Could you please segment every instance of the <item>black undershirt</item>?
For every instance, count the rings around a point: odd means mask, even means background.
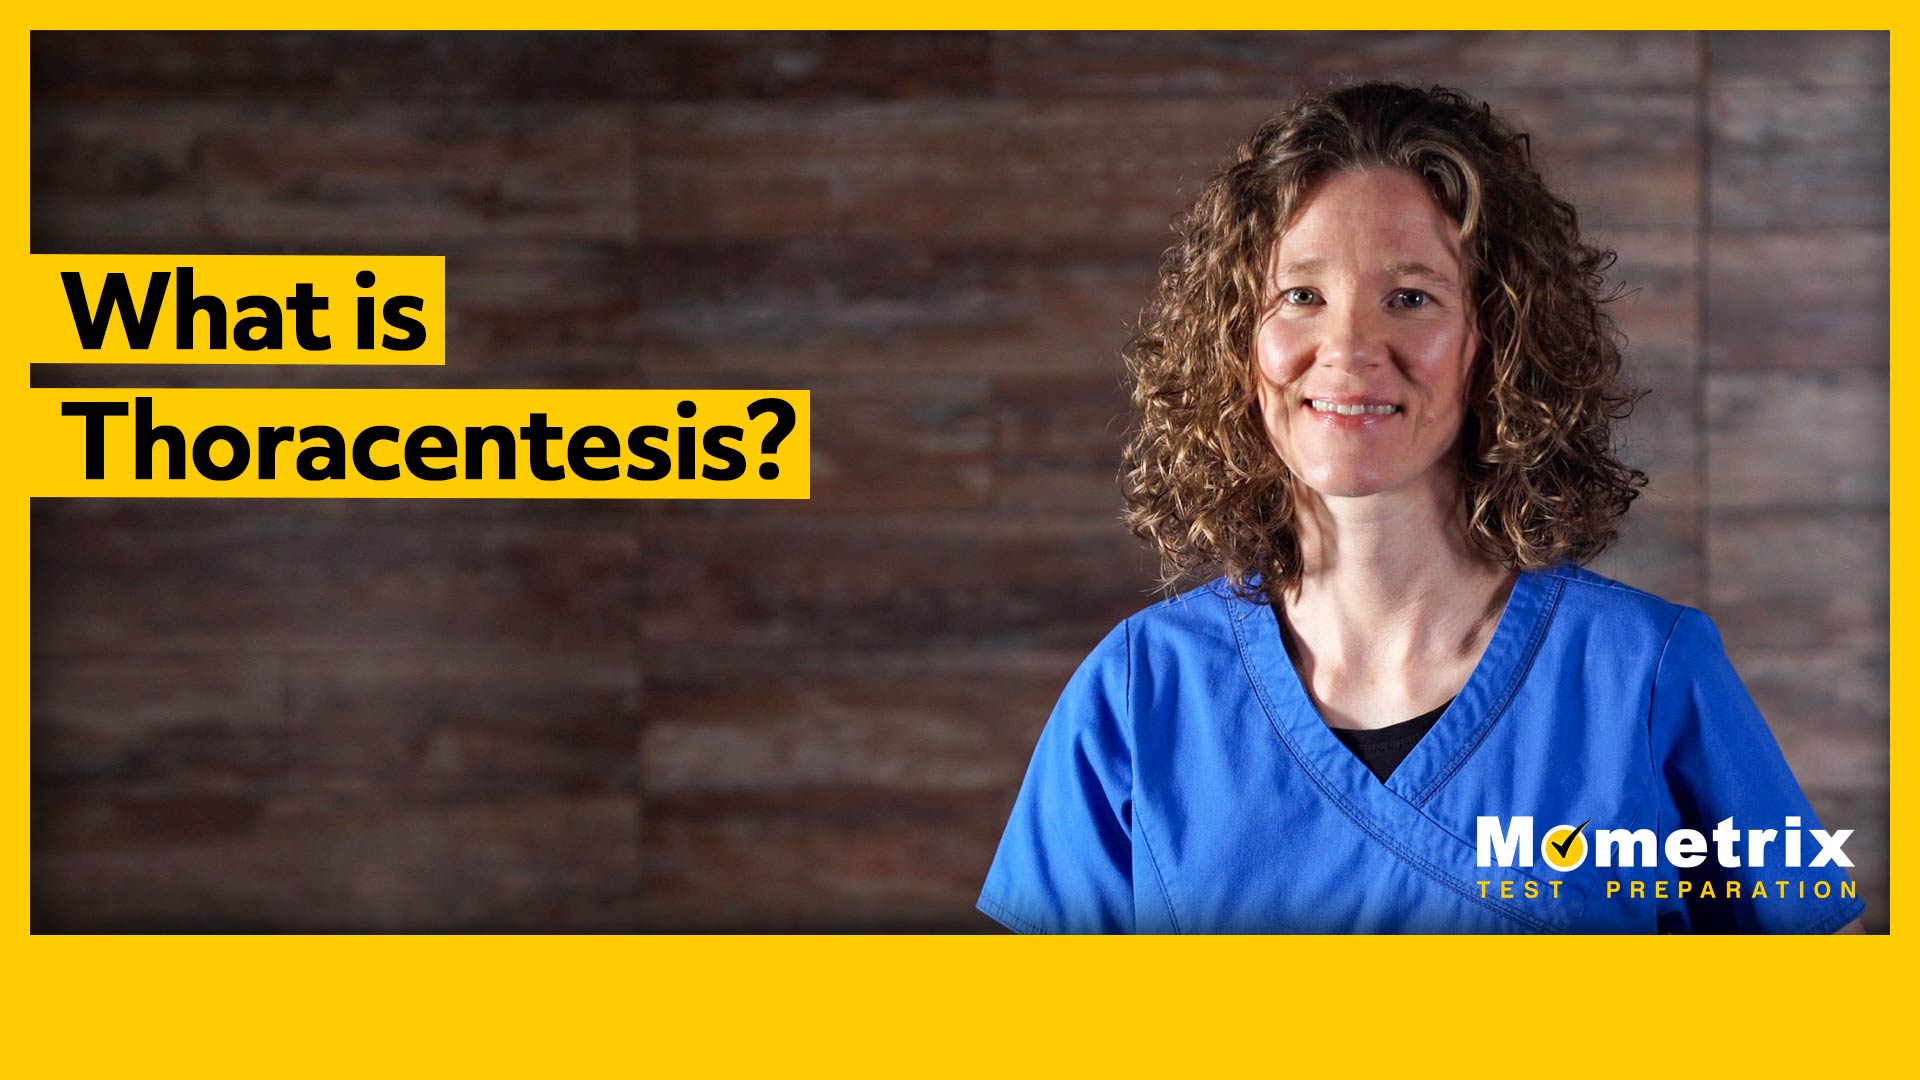
[[[1329,728],[1333,733],[1381,782],[1385,782],[1423,736],[1431,729],[1450,703],[1451,699],[1439,707],[1412,719],[1377,729],[1355,729]]]
[[[1329,727],[1333,733],[1381,782],[1385,782],[1418,742],[1433,726],[1451,703],[1450,699],[1438,707],[1414,718],[1378,729],[1346,729]],[[1280,624],[1283,639],[1291,646],[1284,617],[1276,603],[1271,608]]]

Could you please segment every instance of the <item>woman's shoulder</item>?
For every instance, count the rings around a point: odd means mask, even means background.
[[[1561,629],[1592,630],[1616,646],[1627,646],[1636,640],[1666,656],[1677,650],[1717,653],[1722,650],[1720,635],[1712,619],[1700,610],[1580,567],[1564,566],[1535,572],[1560,586],[1553,621]]]
[[[1264,610],[1264,604],[1237,593],[1224,575],[1144,606],[1114,624],[1083,660],[1082,668],[1125,668],[1162,659],[1170,652],[1183,655],[1235,648],[1235,623],[1255,610]]]
[[[1137,629],[1207,625],[1248,617],[1252,612],[1267,610],[1266,602],[1250,590],[1239,590],[1223,575],[1142,607],[1125,618],[1122,623]],[[1638,613],[1650,619],[1672,621],[1689,607],[1583,567],[1569,564],[1528,572],[1561,588],[1563,601],[1571,599],[1576,606],[1603,609],[1613,613]],[[1250,583],[1257,586],[1257,576]]]
[[[1567,565],[1527,572],[1553,596],[1552,623],[1561,630],[1586,629],[1602,633],[1620,645],[1637,638],[1654,648],[1662,647],[1677,629],[1715,634],[1711,620],[1697,609],[1579,566]],[[1252,617],[1272,617],[1265,601],[1236,587],[1223,575],[1140,608],[1114,626],[1099,649],[1118,655],[1145,648],[1194,646],[1235,647],[1237,625]]]
[[[1562,605],[1612,618],[1625,618],[1670,626],[1684,613],[1693,609],[1653,593],[1579,566],[1565,565],[1535,572],[1559,584]]]
[[[1228,578],[1221,576],[1140,608],[1121,621],[1120,627],[1137,640],[1152,640],[1198,634],[1232,640],[1233,622],[1266,607],[1259,598],[1236,590]]]

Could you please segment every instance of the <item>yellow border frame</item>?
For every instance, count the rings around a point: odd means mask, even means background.
[[[540,1074],[823,1069],[888,1073],[1127,1072],[1151,1076],[1203,1075],[1236,1060],[1264,1071],[1335,1068],[1373,1072],[1400,1063],[1423,1072],[1676,1074],[1685,1068],[1837,1071],[1873,1067],[1884,1043],[1914,1043],[1901,977],[1915,958],[1896,936],[1817,939],[1114,939],[755,937],[34,937],[29,934],[29,501],[17,466],[0,473],[0,572],[5,574],[5,683],[12,706],[3,762],[15,818],[0,967],[15,997],[13,1075],[502,1072]],[[776,25],[803,17],[827,26],[915,26],[950,19],[1018,26],[1165,21],[1192,10],[1140,5],[1038,9],[1000,3],[893,9],[872,5],[651,11],[606,5],[546,6],[540,16],[579,27],[632,18],[672,26]],[[356,1],[300,10],[212,2],[187,13],[121,3],[26,16],[66,27],[146,26],[179,15],[183,27],[349,24],[396,27],[427,22],[490,26],[526,18],[524,7],[395,8]],[[1902,19],[1873,10],[1824,14],[1893,29],[1891,52],[1893,251],[1911,198],[1908,138],[1915,132]],[[29,251],[30,45],[25,27],[14,35],[7,200],[17,208],[6,235],[17,255]],[[1890,574],[1891,716],[1908,717],[1917,695],[1909,637],[1915,576],[1896,558]],[[1806,17],[1800,5],[1659,5],[1605,14],[1660,29]],[[1911,479],[1920,463],[1917,425],[1892,424],[1891,552],[1912,536]],[[1914,403],[1912,318],[1896,306],[1892,326],[1892,407]],[[1352,17],[1348,10],[1244,7],[1201,14],[1222,23]],[[1542,8],[1508,3],[1470,12],[1487,20],[1538,20]],[[1894,890],[1891,925],[1908,927],[1911,890]],[[1888,807],[1895,845],[1910,836],[1899,804]],[[21,394],[11,393],[0,413],[18,433]],[[1893,746],[1893,788],[1914,765]],[[1891,296],[1915,278],[1895,257]],[[22,258],[7,265],[19,296]]]

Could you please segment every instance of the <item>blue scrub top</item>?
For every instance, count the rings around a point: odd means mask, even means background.
[[[1017,932],[1831,932],[1862,913],[1842,865],[1809,866],[1822,847],[1807,830],[1822,828],[1705,615],[1575,567],[1520,574],[1485,654],[1438,722],[1383,784],[1327,728],[1298,678],[1270,606],[1234,596],[1223,578],[1145,609],[1114,628],[1077,669],[1043,730],[979,901],[980,909]],[[1478,865],[1479,817],[1534,819],[1532,867]],[[1599,866],[1593,836],[1601,829],[1651,830],[1658,847],[1648,867]],[[1738,830],[1778,830],[1759,866],[1721,867],[1710,833],[1729,816]],[[1587,858],[1571,871],[1549,867],[1538,847],[1550,826],[1586,823]],[[1710,835],[1704,864],[1684,870],[1666,861],[1666,835],[1684,827]],[[1786,866],[1787,818],[1799,818],[1802,866]]]

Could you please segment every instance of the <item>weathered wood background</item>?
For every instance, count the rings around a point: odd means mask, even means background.
[[[1238,139],[1293,90],[1351,76],[1446,82],[1484,95],[1533,132],[1535,149],[1640,290],[1617,309],[1651,398],[1627,430],[1628,454],[1656,477],[1603,571],[1709,610],[1824,817],[1849,828],[1874,926],[1887,922],[1888,46],[1886,34],[712,35],[34,34],[32,234],[37,252],[410,252],[448,255],[450,365],[434,368],[35,368],[35,385],[803,386],[814,391],[814,498],[809,504],[300,501],[40,501],[33,514],[33,913],[37,930],[969,930],[985,925],[970,907],[1039,727],[1072,666],[1113,622],[1148,602],[1149,563],[1114,520],[1123,409],[1116,352],[1149,288],[1168,219]]]

